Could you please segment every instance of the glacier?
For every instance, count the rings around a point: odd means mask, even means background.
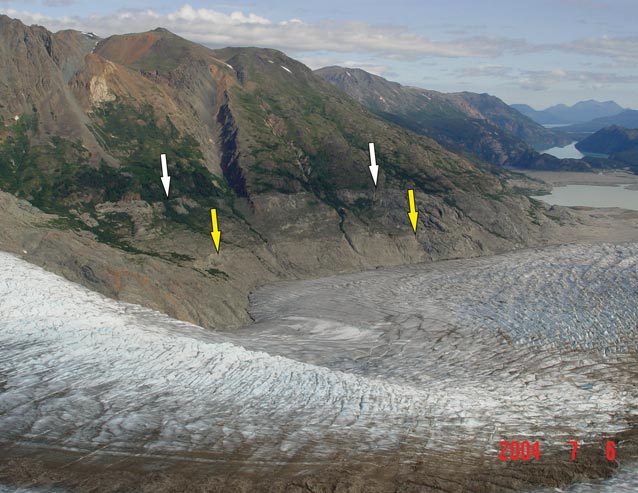
[[[13,255],[0,252],[0,442],[5,447],[47,447],[79,453],[84,461],[100,455],[187,459],[213,463],[229,461],[249,469],[294,462],[308,466],[335,463],[345,456],[354,461],[385,456],[408,464],[464,446],[468,457],[497,460],[500,439],[542,440],[543,452],[563,449],[567,441],[593,442],[598,436],[628,430],[638,414],[638,391],[631,370],[636,367],[638,342],[638,244],[572,245],[522,251],[491,257],[372,271],[312,280],[281,282],[258,290],[251,295],[252,325],[232,332],[206,330],[141,307],[114,301],[38,268]]]

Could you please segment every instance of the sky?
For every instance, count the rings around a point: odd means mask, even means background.
[[[0,12],[29,24],[40,24],[53,31],[69,28],[93,32],[101,36],[142,31],[163,27],[190,40],[212,47],[235,46],[259,46],[279,49],[314,69],[329,65],[357,67],[403,84],[447,92],[468,91],[494,94],[509,103],[527,103],[539,110],[557,103],[572,104],[582,99],[614,100],[625,107],[638,108],[638,0],[429,0],[372,2],[337,0],[280,0],[234,2],[114,0],[98,2],[85,0],[0,0]]]

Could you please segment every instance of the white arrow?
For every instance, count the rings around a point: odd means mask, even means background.
[[[376,159],[375,152],[374,143],[369,143],[369,148],[371,165],[369,167],[375,187],[377,186],[378,173],[379,169],[378,165],[376,163]]]
[[[163,184],[167,198],[168,198],[169,194],[170,182],[171,178],[168,175],[166,156],[165,154],[161,154],[161,158],[162,174],[161,180]]]

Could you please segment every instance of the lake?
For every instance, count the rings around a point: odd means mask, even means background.
[[[576,159],[580,159],[586,156],[596,157],[601,158],[607,158],[610,156],[608,154],[596,153],[583,153],[578,150],[575,146],[578,141],[573,141],[572,143],[566,146],[562,147],[555,147],[540,151],[538,152],[549,154],[558,158],[564,159],[569,158]]]
[[[566,146],[562,147],[555,147],[541,151],[539,152],[549,154],[558,158],[564,159],[568,158],[579,159],[585,156],[575,147],[576,141],[575,141],[570,144]]]
[[[627,189],[627,185],[604,186],[588,185],[567,185],[553,188],[552,193],[547,195],[532,197],[552,205],[569,206],[582,206],[602,208],[609,207],[616,207],[633,210],[638,210],[638,191]]]
[[[543,127],[550,129],[554,128],[558,128],[568,126],[573,124],[571,123],[559,123],[557,124],[543,124]]]

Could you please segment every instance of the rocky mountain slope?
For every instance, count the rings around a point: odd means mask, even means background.
[[[380,116],[405,127],[434,139],[443,145],[456,151],[469,153],[495,165],[520,165],[531,161],[536,157],[531,146],[546,148],[568,142],[566,138],[540,126],[509,107],[498,98],[485,94],[477,94],[468,92],[447,94],[419,88],[403,86],[359,69],[336,67],[325,67],[315,72]]]
[[[2,16],[0,20],[0,60],[5,68],[0,76],[0,187],[7,212],[0,223],[2,247],[112,297],[144,304],[179,318],[210,327],[237,325],[246,322],[246,293],[263,282],[444,258],[479,255],[536,243],[557,227],[541,209],[508,185],[511,175],[501,169],[487,170],[428,139],[381,119],[301,64],[278,51],[248,48],[208,49],[162,30],[100,39],[74,31],[54,33]],[[217,208],[222,236],[221,252],[216,254],[210,238],[210,208]],[[420,217],[416,236],[409,225],[406,189],[414,189]],[[368,142],[375,142],[381,170],[377,189],[369,176]],[[160,153],[167,154],[172,183],[168,200],[160,180]]]
[[[554,146],[566,144],[566,139],[561,134],[537,124],[532,120],[511,109],[508,105],[498,98],[488,94],[481,94],[469,92],[453,93],[468,104],[484,118],[494,125],[517,137],[536,149],[543,149]]]

